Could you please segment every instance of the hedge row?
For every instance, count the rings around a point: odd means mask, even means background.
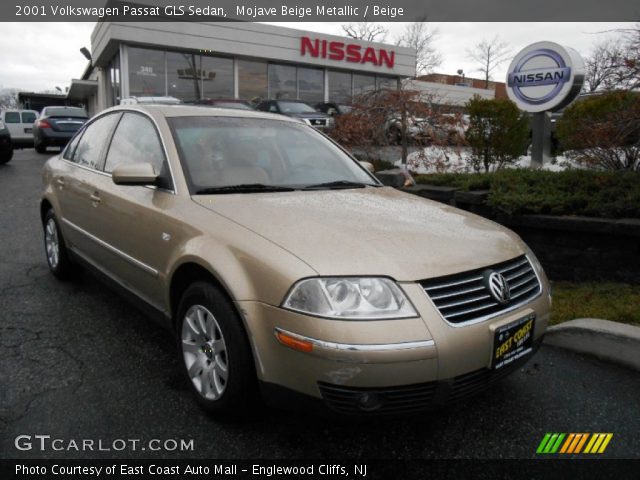
[[[489,190],[488,204],[495,212],[512,215],[525,214],[570,215],[606,218],[640,218],[640,172],[615,172],[576,170],[568,170],[561,172],[519,169],[509,169],[486,174],[434,174],[417,176],[416,181],[420,184],[457,187],[463,190]]]

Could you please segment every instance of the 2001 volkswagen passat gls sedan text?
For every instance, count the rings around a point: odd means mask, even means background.
[[[41,210],[47,260],[55,277],[70,278],[78,264],[92,267],[158,313],[176,335],[182,370],[198,402],[208,410],[222,412],[241,408],[259,390],[269,400],[304,399],[342,413],[401,413],[449,403],[471,394],[522,364],[538,347],[548,322],[550,305],[549,286],[536,257],[516,235],[484,218],[382,186],[365,168],[322,134],[296,120],[265,113],[186,106],[134,105],[106,110],[87,123],[62,153],[46,162]]]

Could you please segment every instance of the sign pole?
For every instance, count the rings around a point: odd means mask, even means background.
[[[549,115],[545,112],[532,113],[532,120],[531,124],[532,130],[532,151],[530,168],[540,169],[545,163],[549,163],[552,159],[551,154],[551,124]]]

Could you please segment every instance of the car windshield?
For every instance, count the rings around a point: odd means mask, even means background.
[[[256,118],[238,118],[207,116],[169,117],[168,119],[181,161],[192,193],[234,193],[242,190],[246,193],[278,189],[333,188],[353,188],[380,185],[360,165],[334,144],[312,128],[301,124]]]
[[[317,111],[310,106],[306,104],[301,102],[297,102],[279,101],[278,104],[279,108],[282,113],[314,113]]]
[[[226,108],[244,110],[253,110],[251,107],[243,103],[237,102],[213,102],[212,105],[216,107],[222,108]]]
[[[50,117],[74,117],[87,118],[87,114],[85,110],[81,108],[71,107],[63,107],[57,108],[47,108],[45,111],[45,116]]]

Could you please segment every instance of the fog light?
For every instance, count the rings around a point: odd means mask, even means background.
[[[358,400],[358,406],[361,410],[366,411],[373,411],[378,409],[382,406],[383,402],[382,398],[378,395],[373,393],[363,393]]]

